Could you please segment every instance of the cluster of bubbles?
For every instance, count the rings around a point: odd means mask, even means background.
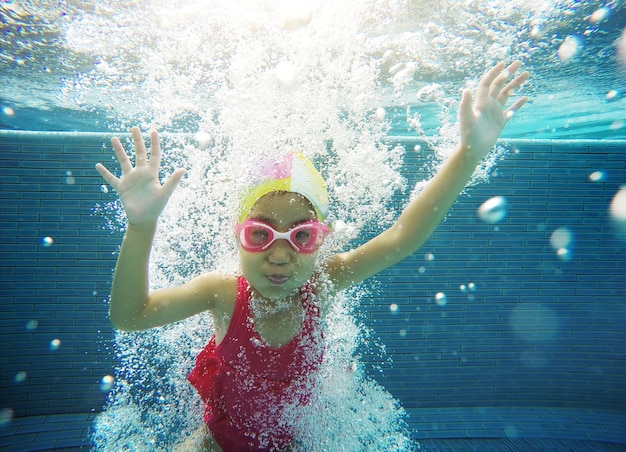
[[[369,58],[358,50],[361,35],[355,28],[369,5],[353,3],[309,14],[302,10],[285,15],[273,6],[242,2],[216,5],[209,17],[203,14],[202,27],[180,27],[179,21],[192,20],[192,5],[173,16],[163,2],[154,1],[149,6],[159,27],[146,27],[142,20],[136,26],[143,33],[167,34],[172,41],[187,40],[184,31],[194,29],[194,42],[214,43],[192,51],[193,62],[176,50],[177,59],[185,59],[186,81],[164,94],[164,80],[181,80],[183,71],[155,80],[148,76],[144,88],[166,101],[153,108],[152,126],[166,125],[178,110],[180,99],[196,99],[204,109],[196,132],[188,136],[164,136],[166,174],[179,165],[188,169],[188,176],[172,197],[160,224],[160,231],[153,248],[150,271],[153,288],[179,284],[195,274],[213,267],[231,273],[239,268],[231,229],[236,211],[237,197],[246,181],[240,175],[249,173],[256,161],[283,147],[300,149],[317,163],[327,180],[334,204],[335,233],[322,250],[322,254],[347,246],[370,223],[390,224],[391,216],[386,203],[403,182],[399,174],[403,149],[389,149],[383,143],[385,128],[383,112],[368,119],[368,111],[376,96],[376,72]],[[117,333],[117,346],[121,364],[114,379],[106,411],[96,420],[94,440],[100,449],[132,447],[136,444],[154,444],[154,450],[166,450],[187,433],[196,429],[203,418],[199,398],[185,380],[195,357],[214,331],[210,317],[201,315],[180,323],[142,333]],[[357,346],[355,340],[364,334],[350,314],[353,300],[347,293],[336,300],[337,312],[328,318],[328,351],[325,363],[342,362],[325,370],[334,385],[324,385],[322,398],[301,427],[311,450],[361,450],[364,443],[379,444],[375,450],[410,449],[409,434],[403,430],[403,413],[389,393],[357,371],[345,373],[346,363],[352,360]],[[126,41],[113,51],[130,51],[148,59],[156,57],[149,48],[137,53]],[[119,204],[113,203],[102,210],[110,210],[112,227],[119,224]],[[114,70],[110,61],[103,69],[108,76],[119,77],[130,72]],[[343,17],[347,24],[330,26],[331,16]],[[159,60],[169,53],[169,43],[158,47]],[[344,425],[359,426],[358,433],[345,431]],[[184,92],[191,85],[202,89],[202,93]],[[133,66],[134,77],[143,71],[139,66]],[[87,17],[81,25],[103,18]],[[260,14],[241,16],[246,9]],[[378,189],[380,180],[391,181]]]
[[[626,239],[626,186],[621,186],[615,194],[607,207],[607,210],[615,228],[618,238],[622,239]],[[500,222],[505,219],[508,213],[508,204],[507,199],[503,196],[494,196],[481,204],[476,213],[481,220],[488,224],[495,224]],[[550,238],[550,245],[556,252],[559,259],[566,261],[571,259],[571,250],[573,243],[573,233],[568,227],[561,227],[552,231]],[[608,177],[607,171],[598,170],[590,173],[587,178],[589,182],[598,183],[606,181]]]
[[[459,290],[466,296],[469,301],[474,301],[475,299],[475,293],[477,288],[475,283],[471,282],[467,283],[469,284],[462,284],[459,286]]]
[[[472,282],[467,283],[469,284],[461,284],[459,287],[460,292],[466,296],[467,300],[471,301],[475,300],[476,284]],[[437,306],[442,307],[446,306],[449,301],[448,295],[442,291],[438,292],[434,295],[434,301]]]
[[[584,50],[585,44],[585,37],[587,37],[598,31],[598,27],[608,20],[613,13],[612,9],[607,6],[603,6],[593,11],[587,18],[588,27],[580,34],[569,34],[564,37],[557,51],[558,58],[563,62],[567,62],[580,56],[580,53]],[[536,29],[534,33],[539,33]],[[619,45],[624,45],[623,43]]]
[[[341,54],[352,49],[356,58],[369,57],[383,96],[369,105],[371,111],[391,105],[439,105],[443,140],[454,130],[445,126],[455,114],[459,85],[493,62],[511,57],[520,58],[544,76],[532,82],[534,86],[553,83],[555,73],[588,73],[595,85],[609,103],[623,98],[623,79],[626,75],[626,30],[620,22],[622,6],[620,1],[545,0],[501,2],[410,1],[400,0],[385,2],[370,0],[358,4],[330,5],[318,0],[269,2],[265,0],[241,0],[225,5],[215,1],[184,0],[173,13],[164,0],[147,0],[140,5],[121,0],[104,3],[95,1],[65,2],[58,8],[48,8],[38,0],[3,3],[6,39],[15,51],[0,62],[0,71],[6,78],[6,86],[17,86],[21,74],[38,88],[10,92],[12,102],[105,112],[113,128],[137,123],[186,132],[219,110],[218,96],[225,86],[242,82],[250,75],[267,74],[283,91],[295,91],[313,78],[320,82],[326,71],[311,71],[285,51],[291,36],[313,31],[319,34],[301,45],[302,51],[314,54],[321,36]],[[269,31],[279,36],[279,43],[256,40]],[[337,57],[337,52],[318,59],[320,68]],[[420,133],[419,116],[407,115],[407,120]],[[147,31],[136,32],[137,21],[133,16],[142,17]],[[342,60],[344,73],[362,69]],[[597,73],[607,62],[611,77]],[[9,118],[16,114],[8,105],[1,111]],[[614,120],[611,128],[623,129],[624,120]],[[340,76],[328,79],[330,86],[343,82]],[[249,61],[264,54],[270,57],[263,61]],[[578,87],[590,89],[583,78]],[[347,35],[356,31],[358,39]],[[246,50],[243,43],[252,43]]]

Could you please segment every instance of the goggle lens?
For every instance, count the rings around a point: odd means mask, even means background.
[[[311,253],[315,251],[322,245],[325,234],[329,232],[328,227],[316,220],[296,225],[286,232],[278,232],[270,226],[263,222],[252,220],[248,220],[236,226],[236,228],[239,240],[243,248],[247,251],[257,252],[266,250],[277,240],[282,239],[287,240],[296,251],[304,253]]]

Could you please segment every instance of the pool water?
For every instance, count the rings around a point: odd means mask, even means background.
[[[286,143],[308,151],[329,182],[334,220],[341,220],[332,246],[347,247],[388,227],[411,195],[431,176],[453,143],[459,88],[475,85],[477,75],[499,57],[521,59],[534,76],[523,90],[532,100],[513,119],[500,142],[433,236],[418,253],[337,299],[337,311],[329,321],[333,384],[328,387],[325,416],[311,419],[329,433],[310,450],[388,450],[492,447],[481,439],[500,438],[497,447],[569,447],[578,439],[581,450],[612,450],[626,445],[626,352],[623,325],[626,318],[626,233],[624,197],[626,180],[626,140],[620,39],[625,21],[622,2],[405,2],[303,2],[286,11],[263,1],[213,2],[183,1],[173,10],[167,1],[136,3],[66,2],[55,13],[36,2],[3,2],[4,27],[0,139],[2,291],[0,439],[5,450],[38,450],[94,447],[100,450],[167,449],[176,438],[198,422],[199,404],[183,377],[213,329],[205,316],[151,332],[128,334],[113,331],[108,320],[108,295],[124,220],[114,192],[105,186],[93,168],[97,161],[114,167],[109,138],[135,123],[164,130],[165,172],[182,165],[190,171],[165,212],[153,254],[152,284],[156,287],[178,283],[210,267],[237,268],[228,222],[240,171],[250,159]]]

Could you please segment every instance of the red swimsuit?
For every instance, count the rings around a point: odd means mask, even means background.
[[[310,286],[305,286],[301,290],[305,315],[301,331],[285,346],[275,349],[264,343],[255,329],[249,305],[251,295],[249,283],[241,275],[237,282],[238,286],[236,305],[227,333],[221,343],[216,346],[214,334],[196,360],[196,365],[187,378],[197,390],[206,405],[204,419],[214,438],[225,452],[264,451],[282,450],[294,441],[294,432],[289,419],[290,407],[307,404],[311,396],[313,377],[322,360],[323,348],[319,309],[313,302],[314,295]]]

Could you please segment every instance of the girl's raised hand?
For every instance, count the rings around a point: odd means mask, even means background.
[[[464,90],[460,106],[461,147],[477,158],[481,158],[489,152],[495,144],[500,134],[507,123],[520,108],[528,101],[526,96],[517,99],[510,107],[506,107],[508,100],[514,93],[526,80],[529,76],[529,72],[524,72],[513,78],[510,82],[506,83],[517,71],[521,65],[520,61],[515,61],[505,69],[503,62],[496,65],[483,76],[478,85],[473,103],[470,90]]]
[[[132,127],[131,132],[135,149],[135,168],[131,162],[119,139],[115,137],[111,140],[113,148],[122,170],[122,175],[119,179],[100,163],[96,164],[96,169],[103,178],[116,190],[119,195],[129,223],[138,226],[150,226],[154,225],[181,179],[186,172],[184,169],[178,169],[161,185],[158,176],[161,159],[161,153],[158,134],[155,130],[150,132],[150,155],[148,153],[139,127]]]

